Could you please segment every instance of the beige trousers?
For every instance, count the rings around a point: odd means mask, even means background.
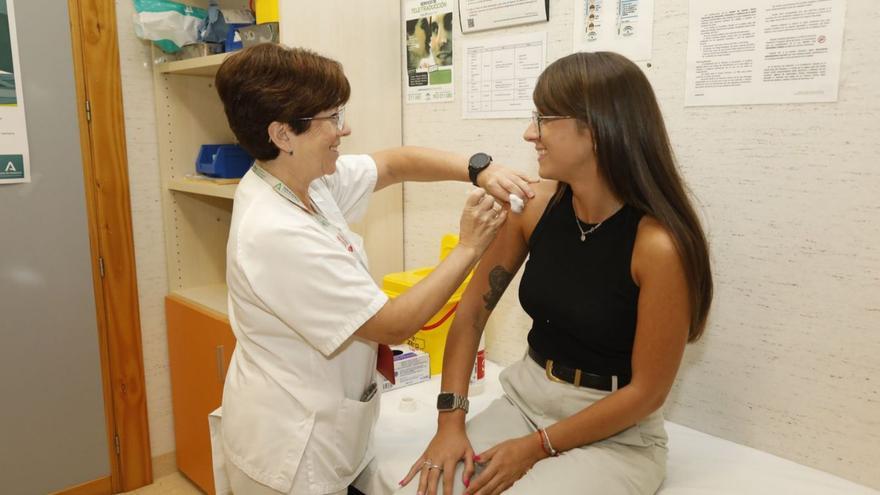
[[[667,440],[662,413],[658,411],[631,427],[610,438],[582,447],[570,450],[557,457],[541,460],[505,493],[518,495],[552,494],[557,495],[647,495],[655,493],[664,479],[667,453]],[[505,440],[529,434],[574,414],[611,393],[550,381],[542,368],[526,356],[522,361],[514,364],[502,371],[500,379],[505,395],[467,423],[467,431],[473,448],[478,454]],[[455,476],[454,495],[462,494],[464,487],[461,481],[463,464],[459,463]],[[416,478],[397,494],[415,494],[419,485]]]

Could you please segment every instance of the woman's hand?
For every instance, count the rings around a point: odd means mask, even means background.
[[[470,193],[461,216],[460,225],[460,237],[459,244],[464,247],[473,248],[478,256],[482,255],[485,250],[495,237],[500,227],[504,222],[507,216],[507,211],[502,208],[501,204],[496,201],[482,189],[477,188]]]
[[[543,450],[539,439],[533,433],[526,436],[505,441],[474,458],[478,464],[483,467],[482,472],[472,480],[465,492],[466,495],[490,495],[499,494],[510,487],[517,481],[537,462],[547,456]]]
[[[400,486],[405,486],[419,473],[418,494],[436,495],[439,479],[443,477],[443,495],[452,495],[455,469],[458,462],[464,459],[465,467],[461,482],[467,487],[474,470],[474,452],[465,431],[465,426],[463,424],[447,427],[441,426],[422,456],[416,461],[404,479],[399,482]]]
[[[499,201],[505,203],[509,202],[509,195],[514,194],[526,203],[536,195],[529,184],[539,182],[539,179],[535,179],[493,162],[477,176],[477,184],[493,196]]]

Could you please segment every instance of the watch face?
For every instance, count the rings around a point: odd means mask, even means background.
[[[454,405],[454,394],[443,393],[438,395],[437,404],[437,409],[440,410],[448,409],[452,409]]]
[[[470,168],[479,169],[485,168],[491,161],[491,158],[488,154],[480,152],[475,154],[470,158],[469,163]]]

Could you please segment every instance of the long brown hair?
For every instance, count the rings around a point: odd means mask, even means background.
[[[613,192],[624,202],[656,218],[673,236],[683,263],[688,286],[691,316],[688,341],[694,342],[703,334],[713,295],[713,284],[706,237],[677,170],[664,122],[651,85],[639,67],[621,55],[609,52],[581,53],[567,55],[548,66],[538,79],[533,96],[538,111],[543,114],[572,116],[592,132],[599,171]]]

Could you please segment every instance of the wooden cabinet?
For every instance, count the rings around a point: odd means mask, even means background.
[[[169,294],[166,300],[167,326],[178,468],[207,493],[213,493],[208,414],[220,404],[224,374],[235,343],[226,317],[225,252],[236,184],[221,185],[192,178],[200,144],[235,143],[214,85],[214,75],[228,54],[158,64],[153,67],[163,214]],[[282,44],[308,48],[341,61],[352,86],[352,96],[346,108],[353,134],[342,141],[341,151],[345,153],[367,153],[401,144],[401,42],[400,3],[396,0],[378,0],[370,2],[284,0],[281,4],[280,24]],[[378,282],[384,274],[403,270],[403,201],[401,185],[394,185],[373,196],[365,220],[352,228],[364,237],[372,274]],[[221,0],[221,7],[241,8],[248,4],[246,0]],[[206,0],[192,0],[192,4],[207,4]]]
[[[210,437],[208,423],[208,414],[220,406],[224,379],[235,344],[235,339],[225,315],[176,294],[166,296],[166,310],[174,419],[177,464],[180,471],[207,493],[214,494]]]

